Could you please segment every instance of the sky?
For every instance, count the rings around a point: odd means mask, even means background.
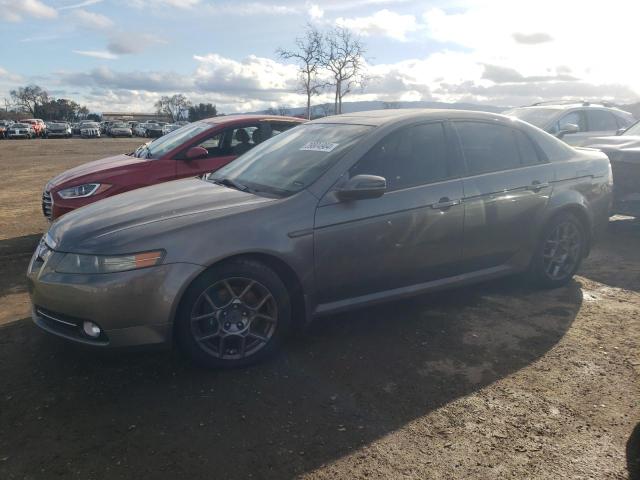
[[[308,23],[324,31],[339,26],[348,28],[360,37],[366,48],[366,87],[345,96],[345,101],[371,100],[468,102],[511,107],[548,99],[583,98],[629,103],[640,101],[640,64],[634,56],[640,2],[629,0],[423,0],[326,0],[322,1],[168,0],[0,0],[0,102],[19,86],[36,83],[58,98],[71,98],[95,111],[153,111],[153,105],[160,96],[183,92],[193,103],[213,103],[224,113],[261,110],[282,105],[297,107],[305,105],[305,97],[298,93],[297,66],[277,58],[277,48],[291,49],[296,38],[302,36]],[[330,91],[314,99],[314,104],[333,101]]]

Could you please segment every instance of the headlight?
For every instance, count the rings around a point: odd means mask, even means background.
[[[164,251],[159,250],[157,251],[146,252],[127,255],[110,256],[102,255],[87,255],[68,253],[65,255],[55,268],[56,272],[62,273],[79,274],[89,274],[110,273],[126,271],[154,266],[160,264],[164,256]]]
[[[101,193],[110,187],[112,185],[106,184],[94,183],[86,184],[63,189],[57,192],[60,197],[64,199],[79,198],[89,197],[97,193]]]

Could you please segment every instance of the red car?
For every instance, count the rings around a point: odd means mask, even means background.
[[[46,130],[46,126],[43,120],[39,119],[26,119],[18,121],[20,123],[29,124],[33,127],[36,137],[43,137]]]
[[[217,170],[262,141],[304,122],[300,118],[259,115],[219,116],[188,124],[183,127],[142,146],[132,153],[119,155],[87,163],[66,171],[48,182],[43,193],[42,204],[43,213],[48,219],[53,220],[70,211],[104,198],[138,188],[176,179],[200,175]]]

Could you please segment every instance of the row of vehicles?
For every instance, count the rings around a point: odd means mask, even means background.
[[[9,139],[14,138],[34,138],[38,137],[45,138],[47,135],[47,126],[43,120],[39,119],[24,119],[17,122],[10,120],[0,120],[0,139],[5,138]]]
[[[27,272],[35,324],[53,334],[99,348],[147,345],[177,345],[194,361],[209,367],[235,367],[257,362],[276,352],[292,330],[329,314],[432,291],[518,273],[544,287],[558,287],[569,282],[609,219],[614,181],[608,156],[594,148],[574,148],[548,132],[511,116],[452,110],[384,110],[341,115],[305,122],[296,118],[260,116],[221,117],[195,122],[139,147],[136,151],[79,166],[51,179],[43,194],[43,213],[54,221],[33,256]]]
[[[60,137],[69,138],[75,135],[85,138],[95,138],[103,136],[118,137],[130,137],[137,136],[149,138],[158,138],[182,127],[189,122],[180,122],[172,124],[165,122],[106,121],[98,123],[90,120],[86,120],[75,123],[71,123],[64,121],[51,121],[45,122],[39,119],[27,119],[17,122],[6,120],[0,120],[0,138],[14,139],[21,138],[27,139],[38,138],[56,138]]]

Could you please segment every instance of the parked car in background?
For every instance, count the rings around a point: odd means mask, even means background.
[[[14,122],[11,120],[0,120],[0,139],[3,138],[7,138],[7,134],[8,130]]]
[[[640,122],[638,122],[617,136],[597,137],[591,139],[584,145],[602,151],[608,156],[612,168],[614,184],[614,194],[611,214],[627,215],[640,218]]]
[[[257,362],[277,350],[292,328],[324,315],[524,271],[538,285],[555,288],[569,282],[589,250],[596,233],[606,226],[611,195],[611,172],[607,156],[597,150],[572,148],[527,123],[488,113],[434,110],[385,110],[324,118],[296,127],[271,139],[214,173],[208,181],[192,178],[121,194],[72,213],[54,222],[32,258],[27,273],[35,323],[48,332],[83,344],[106,347],[177,343],[195,361],[209,367],[235,367]],[[223,120],[214,119],[183,128],[157,141],[157,147]],[[194,153],[202,146],[193,141],[186,151]],[[237,132],[248,127],[228,126]]]
[[[121,122],[119,123],[115,123],[110,126],[109,131],[109,136],[114,137],[132,137],[132,131],[128,124],[128,123]]]
[[[144,137],[146,133],[146,129],[147,123],[145,122],[141,122],[136,125],[136,126],[133,133],[137,136],[142,137]]]
[[[50,122],[46,131],[45,136],[47,138],[53,138],[57,137],[72,138],[72,128],[68,123],[64,122]]]
[[[22,138],[29,139],[35,138],[36,134],[34,129],[32,125],[28,123],[13,123],[7,131],[7,138],[12,139]]]
[[[80,129],[80,136],[83,138],[99,138],[101,135],[101,131],[100,124],[96,122],[83,122]]]
[[[163,131],[163,125],[159,123],[148,123],[145,128],[145,132],[144,136],[150,138],[156,138],[160,137],[164,134]]]
[[[263,140],[299,124],[304,121],[296,118],[259,115],[218,117],[193,123],[142,146],[134,152],[86,163],[62,173],[48,182],[43,193],[42,206],[44,215],[52,220],[72,210],[104,198],[137,188],[180,178],[201,175],[216,170],[252,148]]]
[[[174,124],[170,124],[164,125],[162,131],[163,131],[163,135],[165,135],[169,133],[182,127],[182,125],[176,123]]]
[[[541,102],[531,106],[514,108],[503,113],[505,114],[526,121],[561,139],[570,145],[577,146],[584,145],[590,138],[602,136],[614,135],[621,129],[627,128],[635,122],[633,116],[628,112],[601,103],[573,102]]]
[[[33,131],[36,137],[44,137],[46,133],[46,126],[43,120],[39,119],[25,119],[20,121],[21,124],[27,124],[31,125]]]

